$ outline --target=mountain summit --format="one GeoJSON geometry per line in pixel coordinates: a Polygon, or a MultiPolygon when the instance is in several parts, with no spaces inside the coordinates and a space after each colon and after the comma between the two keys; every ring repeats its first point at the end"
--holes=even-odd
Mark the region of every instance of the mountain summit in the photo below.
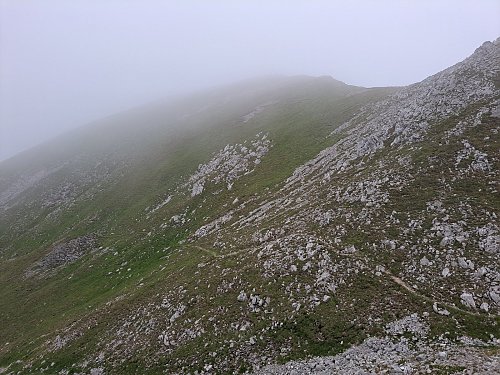
{"type": "Polygon", "coordinates": [[[242,83],[156,107],[132,111],[80,129],[0,163],[0,374],[60,374],[255,373],[259,374],[464,373],[499,373],[500,319],[500,210],[499,187],[500,147],[500,39],[482,44],[469,58],[418,83],[402,88],[365,88],[348,85],[328,77],[278,77],[242,83]]]}

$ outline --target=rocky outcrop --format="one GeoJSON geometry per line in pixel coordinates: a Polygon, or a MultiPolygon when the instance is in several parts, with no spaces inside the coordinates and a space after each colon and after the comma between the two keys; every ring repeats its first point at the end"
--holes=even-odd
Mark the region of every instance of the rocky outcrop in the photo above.
{"type": "Polygon", "coordinates": [[[271,142],[268,138],[268,134],[258,133],[254,140],[242,142],[242,144],[226,145],[223,150],[219,151],[208,163],[200,164],[196,172],[190,177],[188,182],[185,186],[189,189],[193,197],[202,193],[206,183],[212,183],[216,185],[221,183],[225,183],[228,190],[231,190],[234,182],[242,176],[250,173],[254,170],[256,165],[260,164],[262,157],[267,154],[271,146],[271,142]]]}
{"type": "Polygon", "coordinates": [[[88,253],[105,249],[102,248],[98,248],[96,235],[91,234],[90,235],[86,235],[64,242],[53,245],[46,255],[25,272],[25,277],[45,277],[60,268],[75,262],[88,253]]]}

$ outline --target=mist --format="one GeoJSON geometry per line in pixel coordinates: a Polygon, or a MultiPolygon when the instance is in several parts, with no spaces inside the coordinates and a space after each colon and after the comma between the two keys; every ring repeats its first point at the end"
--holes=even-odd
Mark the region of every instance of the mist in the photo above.
{"type": "Polygon", "coordinates": [[[463,59],[484,41],[496,39],[500,34],[500,2],[494,0],[472,1],[352,1],[348,3],[339,1],[183,1],[48,1],[1,1],[0,6],[0,161],[70,129],[106,116],[154,101],[188,94],[196,91],[262,75],[328,75],[347,83],[366,87],[406,85],[423,79],[463,59]]]}

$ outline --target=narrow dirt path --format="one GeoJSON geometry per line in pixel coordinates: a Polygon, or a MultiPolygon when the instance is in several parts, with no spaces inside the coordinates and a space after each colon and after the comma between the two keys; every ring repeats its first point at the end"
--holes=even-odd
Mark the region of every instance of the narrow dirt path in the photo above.
{"type": "Polygon", "coordinates": [[[485,317],[486,315],[478,313],[475,313],[447,303],[437,301],[429,297],[419,293],[414,289],[408,285],[408,284],[398,277],[393,275],[391,272],[386,269],[384,273],[389,276],[392,281],[399,285],[412,294],[431,303],[437,303],[441,306],[444,306],[449,309],[453,310],[457,310],[461,312],[472,316],[481,317],[485,317]]]}
{"type": "Polygon", "coordinates": [[[193,247],[202,251],[212,256],[218,258],[222,256],[218,254],[215,251],[207,249],[203,247],[196,245],[191,245],[193,244],[187,246],[193,247]]]}
{"type": "MultiPolygon", "coordinates": [[[[386,269],[382,272],[385,274],[395,283],[410,293],[422,299],[427,301],[432,304],[437,303],[440,305],[452,310],[457,310],[461,312],[472,316],[481,317],[485,317],[486,315],[469,311],[448,303],[439,302],[425,295],[419,293],[400,278],[394,275],[386,269]]],[[[212,250],[203,247],[198,245],[191,244],[187,246],[195,248],[204,252],[216,258],[222,258],[234,256],[247,251],[252,250],[249,248],[242,249],[224,254],[219,254],[212,250]]]]}
{"type": "Polygon", "coordinates": [[[234,251],[229,253],[219,254],[216,252],[210,249],[205,248],[201,246],[192,244],[189,244],[188,246],[202,251],[216,258],[224,258],[234,256],[242,253],[247,252],[252,250],[252,248],[246,248],[234,251]]]}

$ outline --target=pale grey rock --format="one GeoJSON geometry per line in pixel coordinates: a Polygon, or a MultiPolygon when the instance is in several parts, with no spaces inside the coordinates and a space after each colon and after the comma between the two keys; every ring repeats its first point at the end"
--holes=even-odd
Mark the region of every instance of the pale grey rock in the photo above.
{"type": "Polygon", "coordinates": [[[483,302],[480,306],[480,310],[481,309],[487,312],[489,311],[489,304],[487,302],[483,302]]]}
{"type": "Polygon", "coordinates": [[[465,292],[463,292],[460,297],[461,299],[461,303],[468,307],[472,308],[476,308],[476,306],[473,295],[469,293],[465,292]]]}
{"type": "Polygon", "coordinates": [[[449,311],[445,309],[439,307],[436,301],[435,303],[434,301],[433,306],[433,310],[438,314],[446,316],[450,315],[449,311]]]}
{"type": "Polygon", "coordinates": [[[209,223],[202,226],[195,231],[194,236],[195,237],[199,238],[204,237],[215,231],[216,231],[223,225],[231,220],[233,216],[233,211],[229,211],[229,212],[222,216],[216,219],[209,223]]]}
{"type": "Polygon", "coordinates": [[[357,251],[355,246],[354,245],[350,245],[352,246],[345,247],[343,251],[344,254],[353,254],[357,251]]]}
{"type": "Polygon", "coordinates": [[[424,257],[420,259],[420,265],[424,266],[425,267],[430,265],[432,263],[427,259],[428,258],[424,256],[424,257]]]}
{"type": "Polygon", "coordinates": [[[465,269],[469,269],[473,270],[474,268],[474,263],[470,260],[465,260],[467,259],[463,257],[459,257],[457,260],[460,267],[465,269]]]}
{"type": "Polygon", "coordinates": [[[178,306],[173,315],[172,315],[169,320],[171,324],[172,323],[176,320],[182,315],[183,315],[184,311],[186,310],[186,306],[182,304],[179,306],[178,306]]]}
{"type": "Polygon", "coordinates": [[[244,291],[240,291],[240,293],[237,298],[237,299],[239,302],[243,302],[247,300],[247,295],[244,291]]]}
{"type": "Polygon", "coordinates": [[[169,203],[172,199],[173,197],[172,195],[168,195],[168,196],[155,206],[148,211],[148,214],[152,214],[159,210],[169,203]]]}
{"type": "Polygon", "coordinates": [[[385,332],[391,335],[402,335],[405,333],[411,333],[423,337],[427,335],[429,328],[421,319],[417,314],[412,314],[410,315],[386,325],[385,332]]]}
{"type": "Polygon", "coordinates": [[[481,249],[487,252],[492,253],[500,253],[500,235],[496,234],[490,234],[480,241],[479,245],[481,249]]]}
{"type": "Polygon", "coordinates": [[[499,294],[494,291],[490,291],[489,294],[490,297],[493,302],[494,300],[494,303],[500,306],[500,294],[499,294]]]}

